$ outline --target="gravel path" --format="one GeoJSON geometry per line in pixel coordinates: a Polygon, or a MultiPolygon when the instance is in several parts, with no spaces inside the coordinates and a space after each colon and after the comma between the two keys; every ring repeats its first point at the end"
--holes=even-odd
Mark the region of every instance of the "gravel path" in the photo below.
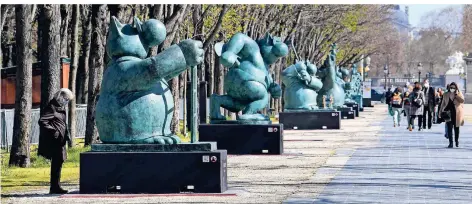
{"type": "Polygon", "coordinates": [[[65,186],[71,190],[71,194],[60,196],[47,195],[47,189],[33,192],[20,192],[8,195],[2,195],[2,203],[281,203],[286,200],[300,200],[316,197],[344,165],[357,148],[375,145],[379,138],[377,133],[381,130],[381,123],[387,115],[385,105],[377,105],[373,108],[366,108],[356,120],[342,120],[342,130],[285,131],[284,132],[284,149],[286,155],[272,156],[257,156],[253,155],[235,156],[228,156],[228,183],[230,190],[223,194],[211,195],[122,195],[86,195],[78,194],[78,185],[65,186]]]}

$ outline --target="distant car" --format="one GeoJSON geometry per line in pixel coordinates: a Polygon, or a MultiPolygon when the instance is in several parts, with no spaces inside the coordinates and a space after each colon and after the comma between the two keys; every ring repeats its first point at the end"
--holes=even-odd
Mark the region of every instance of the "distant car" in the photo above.
{"type": "Polygon", "coordinates": [[[383,91],[375,90],[376,89],[371,89],[371,100],[374,101],[379,101],[383,103],[385,103],[385,95],[383,91]]]}

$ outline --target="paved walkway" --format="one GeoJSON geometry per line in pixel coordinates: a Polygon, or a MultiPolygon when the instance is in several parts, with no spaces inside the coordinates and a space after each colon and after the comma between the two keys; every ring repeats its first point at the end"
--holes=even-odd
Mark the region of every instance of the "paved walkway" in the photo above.
{"type": "Polygon", "coordinates": [[[405,126],[398,128],[392,128],[391,116],[386,119],[386,105],[377,105],[361,113],[361,117],[355,120],[342,120],[342,130],[284,131],[284,148],[287,155],[271,156],[248,155],[228,157],[228,180],[230,190],[224,194],[199,196],[183,195],[166,196],[162,195],[101,195],[95,196],[78,194],[78,185],[68,186],[72,193],[61,197],[47,195],[47,189],[35,192],[19,192],[14,195],[6,196],[3,203],[154,203],[314,203],[462,203],[472,203],[472,125],[472,106],[466,107],[467,125],[461,128],[460,148],[447,149],[447,140],[443,137],[444,125],[436,125],[433,129],[422,132],[408,132],[405,126]]]}
{"type": "MultiPolygon", "coordinates": [[[[374,147],[360,148],[355,151],[344,167],[326,187],[320,195],[314,200],[308,199],[303,202],[308,203],[445,203],[449,204],[456,203],[472,203],[472,126],[469,121],[461,130],[461,136],[459,140],[459,148],[447,149],[448,141],[444,136],[444,124],[434,125],[432,129],[420,132],[416,130],[412,132],[407,131],[405,126],[394,128],[390,117],[381,123],[384,128],[381,134],[379,143],[374,147]]],[[[303,203],[301,201],[292,203],[303,203]]]]}

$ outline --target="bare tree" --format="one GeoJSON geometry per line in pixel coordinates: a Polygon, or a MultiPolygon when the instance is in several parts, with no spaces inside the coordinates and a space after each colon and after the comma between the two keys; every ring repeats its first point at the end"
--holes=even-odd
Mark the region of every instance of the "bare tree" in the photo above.
{"type": "Polygon", "coordinates": [[[60,28],[61,44],[60,42],[61,50],[61,57],[63,57],[68,56],[67,49],[69,47],[68,44],[68,35],[69,21],[71,16],[70,14],[71,6],[66,4],[62,4],[61,6],[60,4],[61,18],[61,24],[60,28]]]}
{"type": "Polygon", "coordinates": [[[87,116],[85,142],[85,146],[90,145],[95,142],[98,138],[98,134],[95,122],[95,112],[97,99],[99,93],[103,74],[104,66],[105,43],[106,39],[106,33],[105,24],[107,17],[107,6],[105,5],[94,4],[92,7],[92,28],[93,32],[91,41],[92,41],[91,47],[93,47],[90,52],[90,67],[89,74],[88,95],[87,116]]]}
{"type": "Polygon", "coordinates": [[[48,5],[50,4],[40,6],[41,11],[42,9],[40,21],[42,22],[40,27],[41,31],[42,38],[41,63],[42,68],[41,81],[41,113],[48,104],[60,87],[60,73],[61,69],[60,64],[60,10],[59,5],[48,5]]]}
{"type": "Polygon", "coordinates": [[[16,41],[18,46],[17,55],[16,82],[15,107],[13,138],[10,156],[9,165],[12,166],[28,167],[30,164],[30,158],[29,139],[31,131],[32,86],[32,43],[31,39],[32,21],[32,5],[17,5],[15,10],[16,16],[16,41]]]}
{"type": "MultiPolygon", "coordinates": [[[[3,44],[3,41],[1,39],[3,39],[2,37],[3,27],[4,27],[7,16],[9,15],[13,7],[12,5],[0,5],[1,11],[0,22],[0,41],[2,41],[1,43],[3,44]]],[[[0,67],[4,66],[3,65],[3,56],[2,49],[0,49],[0,67]]]]}
{"type": "MultiPolygon", "coordinates": [[[[72,36],[71,42],[72,46],[71,58],[71,67],[69,77],[69,88],[75,95],[76,91],[76,85],[77,71],[79,56],[79,38],[78,40],[79,32],[78,34],[79,29],[79,25],[80,17],[79,18],[80,10],[80,6],[76,4],[72,6],[72,36]]],[[[76,136],[76,117],[77,119],[76,112],[76,97],[69,103],[69,133],[71,139],[69,142],[69,147],[73,147],[73,140],[76,136]]]]}
{"type": "Polygon", "coordinates": [[[91,9],[89,5],[81,5],[81,19],[82,25],[81,48],[77,73],[76,96],[76,100],[78,103],[87,104],[88,98],[87,99],[88,94],[89,68],[89,63],[91,43],[91,34],[92,30],[91,25],[91,13],[90,9],[91,9]]]}

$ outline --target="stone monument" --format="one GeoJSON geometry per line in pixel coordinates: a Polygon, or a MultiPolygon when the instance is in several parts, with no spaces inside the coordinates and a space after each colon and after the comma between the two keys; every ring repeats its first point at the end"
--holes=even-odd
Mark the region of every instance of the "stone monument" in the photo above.
{"type": "Polygon", "coordinates": [[[80,193],[105,193],[113,191],[118,191],[122,193],[176,193],[187,192],[216,193],[227,190],[226,177],[226,150],[216,150],[216,143],[181,143],[180,138],[170,131],[170,125],[174,111],[172,94],[169,88],[167,81],[189,68],[202,63],[204,53],[201,42],[189,39],[172,46],[155,56],[147,57],[149,49],[162,43],[166,37],[166,27],[160,21],[153,19],[142,22],[135,16],[133,24],[121,24],[116,18],[112,16],[107,41],[107,53],[111,60],[104,74],[99,98],[96,109],[96,123],[100,139],[103,144],[93,144],[90,152],[82,153],[80,163],[80,193]]]}
{"type": "Polygon", "coordinates": [[[215,46],[215,52],[220,57],[220,61],[223,66],[228,67],[228,71],[225,77],[224,84],[225,95],[221,95],[213,94],[210,98],[210,124],[206,125],[199,125],[200,133],[199,137],[201,141],[217,141],[219,147],[227,149],[229,154],[250,154],[259,153],[280,154],[281,144],[280,140],[282,127],[280,124],[272,125],[269,117],[260,112],[267,107],[270,97],[277,98],[281,97],[281,87],[273,80],[269,71],[269,66],[288,54],[288,46],[277,37],[273,37],[267,33],[265,37],[256,41],[246,35],[241,33],[237,33],[226,43],[217,43],[215,46]],[[220,107],[232,112],[237,113],[241,111],[243,113],[237,116],[237,120],[227,120],[221,113],[220,107]],[[262,147],[268,143],[262,133],[266,134],[269,128],[269,133],[277,133],[278,137],[274,137],[274,144],[270,147],[262,147]],[[250,146],[246,140],[252,140],[254,141],[250,146]]]}

